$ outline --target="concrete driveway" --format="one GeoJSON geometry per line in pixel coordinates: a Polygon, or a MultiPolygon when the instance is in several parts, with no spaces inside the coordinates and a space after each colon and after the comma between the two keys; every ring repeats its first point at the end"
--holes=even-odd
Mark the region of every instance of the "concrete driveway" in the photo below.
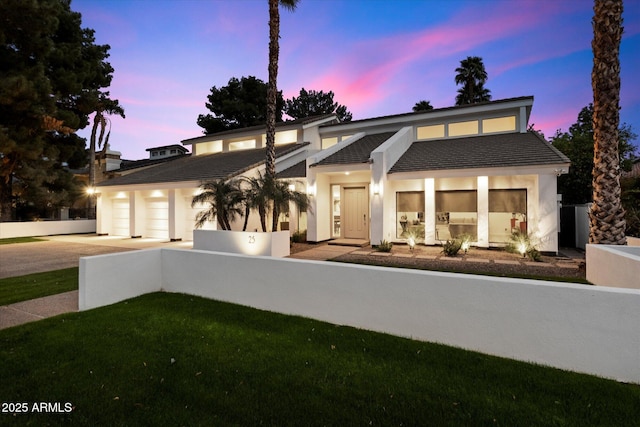
{"type": "Polygon", "coordinates": [[[98,236],[94,234],[86,235],[71,235],[42,237],[46,241],[18,244],[0,245],[0,278],[11,277],[78,266],[80,257],[144,249],[160,247],[192,248],[192,242],[170,242],[159,239],[135,239],[111,236],[98,236]]]}

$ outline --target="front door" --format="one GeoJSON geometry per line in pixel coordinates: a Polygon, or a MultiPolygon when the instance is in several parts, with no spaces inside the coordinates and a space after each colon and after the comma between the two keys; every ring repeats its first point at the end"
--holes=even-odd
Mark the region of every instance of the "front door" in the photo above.
{"type": "Polygon", "coordinates": [[[368,193],[365,187],[357,187],[353,188],[344,188],[344,211],[343,215],[344,219],[344,238],[363,239],[368,239],[369,220],[368,215],[368,193]]]}

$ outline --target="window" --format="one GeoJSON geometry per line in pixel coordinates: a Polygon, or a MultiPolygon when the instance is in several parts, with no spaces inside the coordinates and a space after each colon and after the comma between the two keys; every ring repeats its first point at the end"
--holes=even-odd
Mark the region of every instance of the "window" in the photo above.
{"type": "Polygon", "coordinates": [[[338,143],[338,138],[336,137],[330,137],[328,138],[322,138],[322,143],[321,141],[322,147],[320,148],[325,149],[326,149],[338,143]]]}
{"type": "Polygon", "coordinates": [[[229,151],[230,151],[255,148],[256,144],[256,141],[257,140],[254,139],[250,140],[238,141],[229,143],[229,151]]]}
{"type": "Polygon", "coordinates": [[[160,156],[162,156],[166,155],[166,150],[161,150],[159,153],[160,156]]]}
{"type": "Polygon", "coordinates": [[[176,154],[177,152],[177,150],[175,149],[171,149],[170,152],[170,154],[176,154]]]}
{"type": "Polygon", "coordinates": [[[341,192],[340,185],[331,185],[332,197],[332,209],[333,227],[332,232],[334,237],[340,237],[341,233],[341,219],[340,198],[341,192]]]}
{"type": "Polygon", "coordinates": [[[478,134],[478,120],[473,121],[459,122],[449,124],[449,136],[456,136],[473,135],[478,134]]]}
{"type": "Polygon", "coordinates": [[[490,133],[513,131],[516,129],[516,120],[515,116],[509,116],[507,117],[502,117],[482,120],[483,134],[490,133]]]}
{"type": "Polygon", "coordinates": [[[411,236],[417,241],[424,241],[425,233],[425,221],[424,217],[425,203],[425,195],[424,191],[412,191],[408,192],[396,192],[396,237],[405,239],[411,236]]]}
{"type": "Polygon", "coordinates": [[[417,128],[417,140],[427,139],[440,138],[444,138],[445,132],[444,124],[437,124],[439,125],[423,126],[417,128]]]}
{"type": "MultiPolygon", "coordinates": [[[[276,133],[275,136],[275,145],[278,145],[292,143],[297,142],[297,130],[290,130],[288,131],[281,131],[276,133]]],[[[266,136],[265,139],[266,141],[266,136]]]]}
{"type": "Polygon", "coordinates": [[[527,233],[527,193],[526,189],[501,189],[499,190],[489,190],[489,241],[492,243],[501,243],[508,242],[512,233],[518,231],[527,233]]]}
{"type": "Polygon", "coordinates": [[[444,241],[459,237],[466,234],[471,236],[471,241],[477,241],[477,190],[462,190],[458,191],[436,191],[436,240],[444,241]]]}

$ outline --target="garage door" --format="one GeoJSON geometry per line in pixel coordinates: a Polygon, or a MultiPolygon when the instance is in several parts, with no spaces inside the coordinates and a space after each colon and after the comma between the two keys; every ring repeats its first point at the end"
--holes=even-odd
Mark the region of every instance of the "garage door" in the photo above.
{"type": "Polygon", "coordinates": [[[167,239],[169,238],[168,223],[168,198],[154,198],[146,200],[146,232],[144,236],[145,237],[167,239]]]}
{"type": "Polygon", "coordinates": [[[118,236],[130,236],[129,229],[129,201],[125,199],[115,199],[112,203],[112,234],[118,236]]]}

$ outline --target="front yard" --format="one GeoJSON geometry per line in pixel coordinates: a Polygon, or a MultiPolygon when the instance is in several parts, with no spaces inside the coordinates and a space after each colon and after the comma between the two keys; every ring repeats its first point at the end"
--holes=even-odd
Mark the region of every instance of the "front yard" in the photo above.
{"type": "Polygon", "coordinates": [[[271,313],[185,295],[156,293],[102,308],[58,317],[0,331],[0,402],[28,402],[29,414],[0,413],[0,424],[41,425],[295,425],[636,425],[640,415],[640,387],[442,346],[300,318],[271,313]],[[61,413],[35,413],[31,410],[35,402],[60,402],[61,413]]]}

